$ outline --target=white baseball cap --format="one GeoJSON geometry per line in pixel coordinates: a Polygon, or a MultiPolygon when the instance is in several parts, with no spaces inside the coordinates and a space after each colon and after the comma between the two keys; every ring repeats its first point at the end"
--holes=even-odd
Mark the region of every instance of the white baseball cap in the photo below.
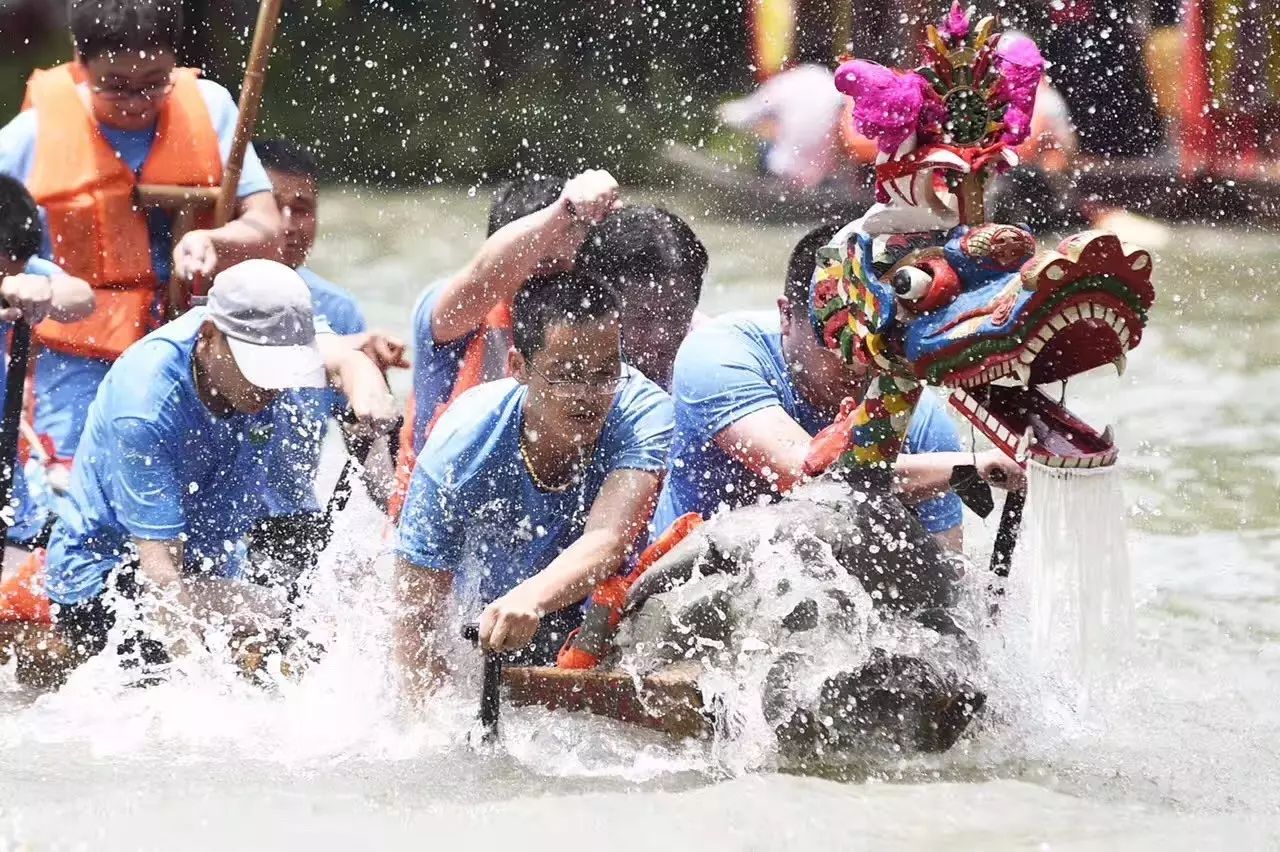
{"type": "Polygon", "coordinates": [[[226,337],[237,366],[249,382],[262,389],[275,390],[310,387],[317,388],[327,385],[323,359],[317,346],[310,290],[296,271],[278,262],[262,259],[252,259],[228,268],[216,276],[207,298],[207,317],[226,337]]]}

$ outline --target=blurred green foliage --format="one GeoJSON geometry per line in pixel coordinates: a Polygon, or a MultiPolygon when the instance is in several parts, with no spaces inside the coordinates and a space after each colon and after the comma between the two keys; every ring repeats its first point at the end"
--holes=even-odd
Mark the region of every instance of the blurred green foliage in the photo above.
{"type": "MultiPolygon", "coordinates": [[[[633,0],[288,0],[270,71],[259,132],[288,135],[313,147],[333,178],[406,185],[480,182],[527,170],[564,172],[585,166],[607,166],[627,181],[653,180],[660,166],[659,149],[668,138],[695,143],[714,129],[714,103],[751,85],[743,0],[703,0],[697,3],[633,0]]],[[[187,59],[204,65],[207,75],[238,92],[256,14],[257,0],[188,0],[188,19],[194,32],[186,47],[187,59]]],[[[27,69],[66,53],[67,36],[51,32],[48,46],[5,57],[3,106],[16,108],[27,69]]]]}

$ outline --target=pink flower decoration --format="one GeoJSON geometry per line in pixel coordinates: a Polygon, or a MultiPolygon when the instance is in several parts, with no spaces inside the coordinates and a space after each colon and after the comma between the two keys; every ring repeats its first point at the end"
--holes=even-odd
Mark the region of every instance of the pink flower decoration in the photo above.
{"type": "Polygon", "coordinates": [[[879,151],[892,155],[911,134],[917,131],[924,111],[926,119],[933,119],[936,112],[931,102],[932,93],[927,80],[913,72],[901,73],[872,62],[861,60],[852,60],[840,65],[835,76],[835,85],[838,90],[854,99],[853,117],[856,130],[865,137],[877,140],[879,151]],[[925,111],[927,103],[931,109],[925,111]]]}
{"type": "Polygon", "coordinates": [[[1030,118],[1033,113],[1036,91],[1043,73],[1045,63],[1034,41],[1027,37],[1006,35],[998,44],[995,67],[1001,78],[995,93],[996,97],[1008,103],[1009,107],[1005,115],[1006,131],[1002,138],[1007,144],[1016,145],[1025,140],[1030,130],[1030,118]]]}
{"type": "Polygon", "coordinates": [[[1005,129],[1001,136],[1001,141],[1011,147],[1015,147],[1027,139],[1030,134],[1031,116],[1029,112],[1024,112],[1021,108],[1011,105],[1007,110],[1004,116],[1005,129]]]}
{"type": "Polygon", "coordinates": [[[948,44],[954,44],[964,41],[968,36],[970,29],[970,21],[966,10],[960,6],[959,0],[954,0],[949,12],[942,22],[939,30],[940,34],[948,44]]]}

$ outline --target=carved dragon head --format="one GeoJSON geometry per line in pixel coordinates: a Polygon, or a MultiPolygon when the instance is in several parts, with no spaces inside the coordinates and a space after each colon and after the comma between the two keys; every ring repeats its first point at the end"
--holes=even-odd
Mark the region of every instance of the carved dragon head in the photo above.
{"type": "MultiPolygon", "coordinates": [[[[967,15],[955,5],[941,32],[930,26],[925,67],[905,74],[856,60],[841,66],[836,84],[856,99],[854,114],[861,133],[879,139],[878,202],[819,251],[813,286],[812,319],[825,344],[887,378],[871,389],[907,394],[917,381],[952,388],[952,404],[1000,448],[1018,460],[1029,457],[1050,466],[1093,467],[1114,463],[1117,452],[1109,429],[1099,433],[1038,388],[1112,362],[1123,372],[1126,353],[1140,342],[1154,296],[1150,254],[1100,230],[1076,234],[1050,250],[1038,249],[1034,235],[1015,225],[982,223],[982,187],[988,173],[1017,161],[1008,147],[1024,139],[1042,63],[1033,43],[1024,38],[1009,43],[991,32],[993,19],[983,19],[971,36],[967,15]]],[[[893,415],[892,433],[902,435],[907,418],[873,402],[853,422],[893,415]]],[[[860,458],[875,458],[854,434],[860,458]]]]}

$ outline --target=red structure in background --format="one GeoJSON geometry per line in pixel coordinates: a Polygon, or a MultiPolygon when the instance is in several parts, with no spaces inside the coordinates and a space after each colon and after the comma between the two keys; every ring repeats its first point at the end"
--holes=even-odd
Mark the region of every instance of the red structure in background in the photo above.
{"type": "Polygon", "coordinates": [[[1276,177],[1274,165],[1280,156],[1280,12],[1266,4],[1232,4],[1214,0],[1186,0],[1182,17],[1185,57],[1182,65],[1186,75],[1180,119],[1180,165],[1184,175],[1207,173],[1214,176],[1245,179],[1276,177]]]}

